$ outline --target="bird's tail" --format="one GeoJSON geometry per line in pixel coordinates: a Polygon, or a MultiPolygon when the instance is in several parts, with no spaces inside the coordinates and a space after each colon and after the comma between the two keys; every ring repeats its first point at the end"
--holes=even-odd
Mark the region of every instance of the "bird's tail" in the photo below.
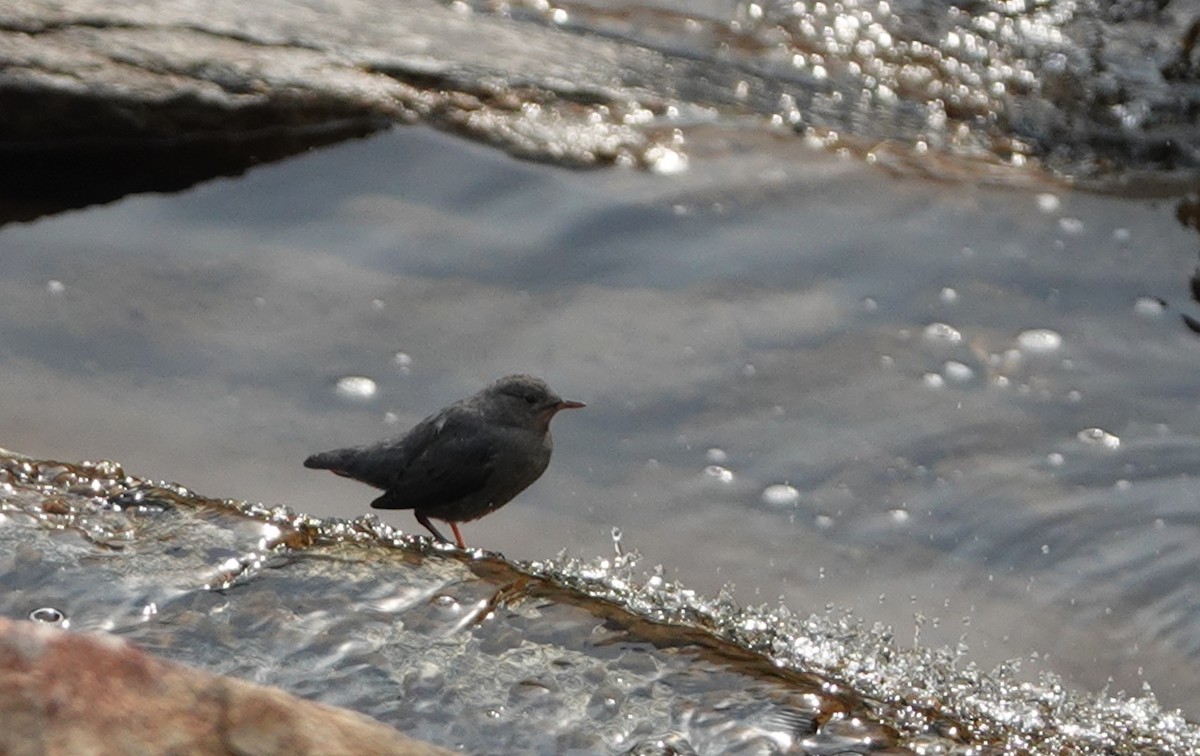
{"type": "Polygon", "coordinates": [[[353,447],[324,452],[312,455],[303,462],[304,466],[311,469],[325,469],[343,477],[354,479],[377,488],[386,489],[389,484],[390,467],[361,447],[353,447]]]}

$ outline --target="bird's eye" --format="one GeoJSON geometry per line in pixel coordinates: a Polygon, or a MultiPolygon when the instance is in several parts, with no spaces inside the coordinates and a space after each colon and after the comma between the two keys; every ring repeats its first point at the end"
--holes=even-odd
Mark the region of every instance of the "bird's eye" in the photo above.
{"type": "Polygon", "coordinates": [[[523,396],[526,403],[532,405],[537,402],[537,397],[533,394],[527,394],[523,396]]]}

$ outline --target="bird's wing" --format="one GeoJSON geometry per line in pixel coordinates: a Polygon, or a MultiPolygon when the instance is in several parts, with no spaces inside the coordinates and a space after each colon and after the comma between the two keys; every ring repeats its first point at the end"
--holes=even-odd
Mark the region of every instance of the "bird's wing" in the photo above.
{"type": "Polygon", "coordinates": [[[459,501],[483,490],[496,468],[499,440],[477,417],[464,413],[452,412],[437,415],[413,429],[404,439],[406,464],[392,468],[390,478],[383,487],[387,493],[372,503],[372,507],[404,509],[419,507],[432,507],[459,501]]]}

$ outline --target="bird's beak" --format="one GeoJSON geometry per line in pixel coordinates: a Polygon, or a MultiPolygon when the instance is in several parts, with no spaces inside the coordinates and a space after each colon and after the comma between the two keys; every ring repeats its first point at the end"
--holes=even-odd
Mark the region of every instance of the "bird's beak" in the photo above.
{"type": "Polygon", "coordinates": [[[569,400],[562,400],[554,406],[555,411],[566,409],[584,408],[586,405],[581,402],[569,400]]]}

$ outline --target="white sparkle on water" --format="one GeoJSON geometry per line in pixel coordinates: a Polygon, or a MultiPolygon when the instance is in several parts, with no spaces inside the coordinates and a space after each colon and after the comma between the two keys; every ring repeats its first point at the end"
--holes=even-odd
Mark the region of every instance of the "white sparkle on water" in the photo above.
{"type": "Polygon", "coordinates": [[[1165,303],[1160,299],[1153,297],[1139,297],[1135,302],[1133,308],[1135,314],[1145,318],[1155,318],[1160,317],[1165,309],[1165,303]]]}
{"type": "Polygon", "coordinates": [[[929,340],[956,344],[962,342],[962,333],[952,326],[939,322],[927,325],[923,332],[924,337],[929,340]]]}
{"type": "Polygon", "coordinates": [[[336,393],[343,398],[362,400],[370,399],[374,397],[377,391],[377,385],[375,381],[365,376],[345,376],[338,379],[336,385],[336,393]]]}
{"type": "Polygon", "coordinates": [[[946,379],[952,382],[959,383],[964,383],[970,381],[974,376],[974,370],[969,366],[961,362],[955,361],[947,361],[944,366],[943,371],[946,379]]]}
{"type": "Polygon", "coordinates": [[[1049,214],[1056,212],[1061,206],[1061,199],[1055,195],[1047,193],[1037,194],[1036,200],[1039,210],[1044,213],[1049,214]]]}
{"type": "Polygon", "coordinates": [[[794,487],[788,484],[773,484],[766,487],[761,494],[761,500],[769,506],[778,507],[794,506],[800,501],[800,492],[794,487]]]}
{"type": "Polygon", "coordinates": [[[1100,428],[1096,427],[1091,427],[1077,432],[1077,438],[1083,443],[1112,450],[1119,448],[1120,444],[1119,437],[1100,428]]]}
{"type": "Polygon", "coordinates": [[[1042,328],[1023,330],[1017,337],[1017,343],[1024,351],[1034,353],[1046,353],[1055,351],[1062,346],[1062,336],[1054,330],[1042,328]]]}

